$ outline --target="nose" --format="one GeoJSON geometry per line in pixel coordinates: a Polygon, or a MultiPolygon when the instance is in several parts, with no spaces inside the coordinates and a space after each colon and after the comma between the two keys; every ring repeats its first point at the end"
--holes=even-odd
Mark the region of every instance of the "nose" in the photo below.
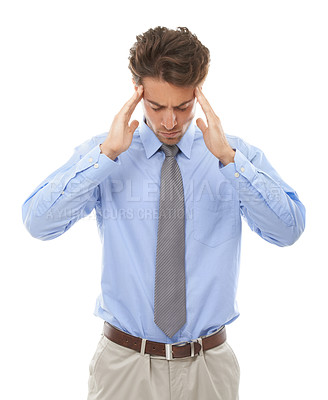
{"type": "Polygon", "coordinates": [[[175,114],[173,110],[166,110],[163,115],[163,119],[162,120],[161,125],[168,131],[172,130],[177,124],[176,118],[175,114]]]}

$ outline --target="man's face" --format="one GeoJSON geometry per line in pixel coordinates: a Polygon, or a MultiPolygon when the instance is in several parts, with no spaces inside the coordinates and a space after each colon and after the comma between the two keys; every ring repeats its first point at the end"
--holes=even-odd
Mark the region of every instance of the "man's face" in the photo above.
{"type": "Polygon", "coordinates": [[[151,128],[159,140],[163,143],[171,145],[178,143],[187,130],[195,115],[196,105],[197,104],[193,87],[187,87],[181,88],[160,80],[147,77],[143,79],[144,90],[142,103],[147,125],[151,128]]]}

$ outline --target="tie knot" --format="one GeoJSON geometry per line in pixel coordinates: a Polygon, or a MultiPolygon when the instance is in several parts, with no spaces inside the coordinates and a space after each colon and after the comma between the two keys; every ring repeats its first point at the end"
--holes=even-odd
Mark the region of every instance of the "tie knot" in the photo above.
{"type": "Polygon", "coordinates": [[[166,157],[176,157],[174,156],[178,153],[179,149],[177,145],[171,145],[163,144],[161,147],[161,149],[165,154],[166,157]]]}

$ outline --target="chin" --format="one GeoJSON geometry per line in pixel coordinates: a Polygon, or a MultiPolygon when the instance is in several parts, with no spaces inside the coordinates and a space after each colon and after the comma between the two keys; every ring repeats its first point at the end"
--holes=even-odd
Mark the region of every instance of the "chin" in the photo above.
{"type": "Polygon", "coordinates": [[[181,139],[181,137],[173,138],[172,139],[166,138],[162,138],[158,137],[158,138],[162,143],[170,145],[177,144],[181,139]]]}

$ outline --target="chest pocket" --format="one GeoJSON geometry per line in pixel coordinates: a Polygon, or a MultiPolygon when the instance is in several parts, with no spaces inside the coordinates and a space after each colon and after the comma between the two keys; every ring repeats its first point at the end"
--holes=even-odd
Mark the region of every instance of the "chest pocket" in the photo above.
{"type": "Polygon", "coordinates": [[[193,209],[193,233],[194,239],[210,247],[215,247],[227,241],[235,236],[238,231],[237,226],[239,211],[239,202],[235,199],[235,195],[229,190],[229,195],[226,191],[225,195],[218,198],[212,199],[204,198],[200,201],[194,202],[193,209]]]}

